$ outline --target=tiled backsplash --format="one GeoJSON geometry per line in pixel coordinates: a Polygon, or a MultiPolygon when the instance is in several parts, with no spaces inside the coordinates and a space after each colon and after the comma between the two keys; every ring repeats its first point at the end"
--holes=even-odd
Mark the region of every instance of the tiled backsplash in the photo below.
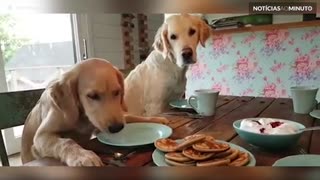
{"type": "MultiPolygon", "coordinates": [[[[187,75],[188,80],[186,96],[189,97],[197,89],[204,88],[219,89],[223,95],[252,96],[279,97],[290,97],[290,87],[297,85],[311,85],[320,86],[320,25],[314,27],[310,27],[286,29],[280,29],[269,31],[249,32],[229,34],[223,34],[213,35],[211,39],[207,41],[207,47],[203,48],[199,46],[198,51],[198,62],[192,66],[187,75]]],[[[320,91],[317,96],[320,96],[320,91]]]]}

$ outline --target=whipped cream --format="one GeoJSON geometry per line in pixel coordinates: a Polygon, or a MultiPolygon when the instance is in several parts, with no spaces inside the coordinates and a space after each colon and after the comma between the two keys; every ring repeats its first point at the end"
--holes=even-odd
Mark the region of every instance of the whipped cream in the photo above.
{"type": "Polygon", "coordinates": [[[297,132],[298,130],[295,126],[287,122],[275,119],[267,118],[261,118],[259,119],[246,119],[242,120],[240,125],[240,129],[251,132],[255,133],[264,134],[292,134],[297,132]]]}

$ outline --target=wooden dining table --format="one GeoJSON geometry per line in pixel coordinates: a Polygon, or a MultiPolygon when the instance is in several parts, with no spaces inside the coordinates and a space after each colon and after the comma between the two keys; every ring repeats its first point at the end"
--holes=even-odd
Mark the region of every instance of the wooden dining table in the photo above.
{"type": "MultiPolygon", "coordinates": [[[[272,166],[275,161],[287,156],[301,154],[320,154],[320,131],[310,131],[304,132],[296,145],[288,149],[273,151],[266,150],[249,144],[238,136],[233,127],[233,122],[244,118],[259,117],[280,118],[295,121],[301,123],[307,127],[316,126],[320,126],[320,121],[308,115],[297,114],[293,112],[293,107],[292,100],[288,98],[245,97],[231,96],[219,96],[215,115],[210,117],[194,118],[187,115],[177,113],[177,114],[164,113],[159,115],[168,118],[170,122],[169,125],[172,128],[173,132],[170,138],[175,139],[180,139],[189,135],[201,133],[211,135],[217,139],[229,142],[245,148],[253,154],[256,160],[256,166],[272,166]]],[[[102,160],[106,166],[136,167],[157,166],[153,163],[152,154],[155,149],[153,144],[131,147],[119,147],[107,145],[100,142],[95,138],[81,145],[86,149],[94,151],[102,160]],[[120,152],[125,156],[120,160],[116,160],[112,157],[114,152],[120,152]]],[[[60,165],[56,160],[45,158],[30,163],[27,165],[60,165]]],[[[168,112],[183,112],[179,109],[172,109],[168,112]]],[[[194,111],[188,110],[189,113],[195,113],[194,111]]]]}

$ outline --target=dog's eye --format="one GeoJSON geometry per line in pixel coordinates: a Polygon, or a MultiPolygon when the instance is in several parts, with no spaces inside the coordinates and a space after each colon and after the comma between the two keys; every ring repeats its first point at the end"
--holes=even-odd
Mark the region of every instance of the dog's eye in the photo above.
{"type": "Polygon", "coordinates": [[[99,94],[95,93],[91,93],[87,94],[87,97],[93,100],[100,100],[100,98],[99,94]]]}
{"type": "Polygon", "coordinates": [[[177,39],[177,36],[174,34],[173,33],[170,37],[171,40],[173,40],[177,39]]]}
{"type": "Polygon", "coordinates": [[[195,34],[196,30],[192,28],[190,28],[189,31],[189,35],[191,36],[195,34]]]}
{"type": "Polygon", "coordinates": [[[121,92],[120,90],[116,90],[112,92],[113,96],[119,96],[121,92]]]}

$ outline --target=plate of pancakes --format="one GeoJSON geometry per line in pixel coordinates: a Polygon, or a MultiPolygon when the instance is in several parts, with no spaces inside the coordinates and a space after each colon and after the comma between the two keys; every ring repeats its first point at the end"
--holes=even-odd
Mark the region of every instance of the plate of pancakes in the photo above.
{"type": "Polygon", "coordinates": [[[237,167],[242,166],[256,166],[256,161],[254,157],[250,152],[243,148],[239,146],[222,140],[218,140],[211,136],[203,134],[197,134],[195,135],[191,135],[179,140],[174,140],[169,138],[165,138],[159,139],[153,143],[156,148],[152,155],[153,161],[157,166],[197,166],[201,167],[216,166],[233,166],[237,167]]]}

